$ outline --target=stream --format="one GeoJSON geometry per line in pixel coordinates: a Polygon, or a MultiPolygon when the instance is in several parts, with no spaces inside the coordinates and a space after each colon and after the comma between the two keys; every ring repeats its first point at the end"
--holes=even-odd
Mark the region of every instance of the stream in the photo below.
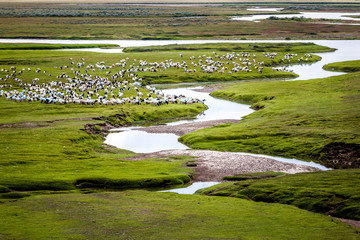
{"type": "MultiPolygon", "coordinates": [[[[337,49],[335,52],[321,53],[314,53],[322,57],[321,61],[310,64],[293,65],[287,66],[300,76],[292,80],[305,80],[317,78],[321,78],[343,74],[345,74],[340,72],[332,72],[323,70],[322,66],[329,63],[343,61],[359,59],[360,53],[360,40],[289,40],[291,41],[283,40],[175,40],[153,41],[129,40],[54,40],[32,39],[0,39],[0,43],[41,43],[64,44],[117,44],[121,47],[151,46],[156,45],[181,44],[220,43],[226,42],[245,43],[270,42],[274,43],[287,42],[309,42],[337,49]]],[[[114,129],[106,138],[105,143],[120,148],[130,150],[137,153],[150,153],[163,150],[172,149],[188,149],[188,147],[178,142],[178,136],[174,134],[168,134],[148,133],[141,130],[144,127],[129,127],[127,128],[114,129]]],[[[171,125],[180,124],[188,122],[207,121],[221,119],[233,119],[240,120],[245,116],[253,112],[249,105],[236,103],[211,97],[208,93],[200,92],[193,88],[179,88],[175,89],[162,90],[166,94],[182,94],[201,99],[205,99],[205,104],[210,108],[195,119],[190,121],[181,121],[168,124],[171,125]]],[[[197,182],[187,188],[168,190],[184,194],[192,194],[198,189],[211,186],[218,182],[197,182]]],[[[310,166],[315,166],[323,170],[328,169],[318,164],[293,159],[289,159],[271,156],[266,156],[262,156],[280,161],[310,166]]],[[[121,49],[102,49],[80,49],[84,51],[94,51],[121,54],[121,49]]],[[[71,51],[79,51],[79,49],[74,49],[71,51]]],[[[238,153],[246,155],[248,153],[238,153]]]]}

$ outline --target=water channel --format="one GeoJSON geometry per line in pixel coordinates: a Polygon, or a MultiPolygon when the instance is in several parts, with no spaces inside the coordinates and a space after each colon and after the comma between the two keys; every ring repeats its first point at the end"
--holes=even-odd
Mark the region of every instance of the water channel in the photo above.
{"type": "MultiPolygon", "coordinates": [[[[233,17],[232,20],[253,21],[257,21],[267,19],[271,17],[284,18],[302,17],[307,18],[316,19],[337,20],[345,20],[360,21],[360,18],[356,18],[360,16],[360,13],[349,13],[327,12],[301,12],[298,14],[262,14],[249,16],[233,17]]],[[[259,8],[259,12],[260,10],[262,8],[259,8]]],[[[253,11],[257,9],[252,9],[253,11]]]]}
{"type": "MultiPolygon", "coordinates": [[[[249,43],[266,42],[278,43],[283,42],[309,42],[337,49],[336,51],[332,52],[316,54],[322,57],[322,60],[316,63],[288,66],[296,72],[299,76],[294,80],[305,80],[339,75],[344,73],[324,71],[322,68],[325,64],[335,62],[359,59],[360,53],[360,40],[313,40],[309,41],[301,40],[284,41],[280,40],[258,40],[254,41],[244,40],[179,40],[151,41],[129,40],[48,40],[26,39],[0,39],[0,43],[54,43],[61,44],[95,44],[104,43],[117,44],[122,47],[150,46],[157,45],[180,44],[220,43],[227,42],[249,43]]],[[[141,131],[141,127],[135,128],[122,128],[110,133],[107,137],[105,143],[124,149],[139,153],[145,153],[158,151],[166,149],[188,149],[177,141],[178,136],[170,134],[160,134],[148,133],[141,131]]],[[[205,121],[219,119],[240,119],[254,111],[249,108],[249,105],[236,103],[214,98],[207,93],[200,92],[189,88],[175,89],[164,90],[164,94],[182,94],[202,99],[204,99],[209,109],[192,121],[205,121]]],[[[187,189],[171,190],[180,193],[191,193],[200,188],[211,186],[217,182],[210,182],[208,183],[195,183],[196,185],[188,187],[187,189]]],[[[305,162],[294,159],[288,159],[271,156],[264,156],[280,161],[315,166],[326,171],[326,168],[314,163],[305,162]]],[[[109,49],[97,49],[97,51],[122,54],[117,48],[113,52],[109,49]]],[[[180,124],[185,122],[183,121],[169,124],[180,124]]]]}

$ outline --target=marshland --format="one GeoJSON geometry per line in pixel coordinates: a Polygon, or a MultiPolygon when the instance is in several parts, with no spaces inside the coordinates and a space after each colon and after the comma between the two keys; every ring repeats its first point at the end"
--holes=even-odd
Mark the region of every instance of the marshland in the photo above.
{"type": "Polygon", "coordinates": [[[328,4],[304,3],[198,3],[178,4],[64,3],[38,2],[8,3],[0,2],[0,137],[0,239],[260,239],[359,239],[360,202],[359,139],[359,30],[355,20],[307,19],[269,19],[258,22],[231,20],[235,16],[269,14],[268,9],[276,8],[278,14],[293,14],[306,11],[353,13],[359,13],[358,3],[333,2],[328,4]],[[186,195],[163,191],[211,181],[216,185],[186,195]],[[109,144],[110,136],[136,131],[154,136],[139,135],[134,139],[128,135],[109,144]],[[140,144],[158,146],[160,150],[144,151],[140,144]],[[130,143],[131,149],[117,145],[121,140],[130,143]],[[182,146],[166,148],[165,144],[173,142],[182,146]]]}

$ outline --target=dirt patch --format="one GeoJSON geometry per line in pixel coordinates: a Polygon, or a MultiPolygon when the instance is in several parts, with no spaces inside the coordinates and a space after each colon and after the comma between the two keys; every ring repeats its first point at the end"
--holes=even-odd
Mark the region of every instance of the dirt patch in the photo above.
{"type": "Polygon", "coordinates": [[[325,145],[323,148],[320,152],[320,154],[324,156],[320,157],[325,160],[325,164],[330,167],[335,168],[343,168],[341,169],[350,168],[359,168],[360,166],[360,144],[352,144],[339,142],[336,142],[325,145]]]}
{"type": "Polygon", "coordinates": [[[335,218],[337,219],[356,228],[360,229],[360,221],[347,219],[339,218],[335,218]]]}
{"type": "Polygon", "coordinates": [[[254,156],[244,155],[237,153],[212,151],[206,150],[167,150],[158,152],[140,155],[129,159],[130,160],[139,160],[147,158],[161,158],[176,155],[187,155],[197,157],[196,164],[193,168],[195,170],[194,181],[221,181],[224,176],[232,176],[239,173],[248,173],[272,171],[277,172],[284,172],[289,174],[293,174],[301,172],[308,172],[319,171],[319,169],[312,167],[288,163],[281,162],[268,158],[254,156]]]}
{"type": "Polygon", "coordinates": [[[144,128],[138,129],[149,133],[172,133],[181,136],[199,129],[206,128],[221,124],[230,123],[238,123],[239,121],[240,120],[230,119],[222,119],[220,120],[207,121],[199,122],[194,122],[181,124],[172,126],[173,125],[160,125],[144,128]]]}
{"type": "Polygon", "coordinates": [[[84,126],[84,131],[88,132],[89,134],[100,135],[104,137],[107,135],[110,129],[114,128],[114,126],[106,122],[104,123],[86,124],[84,126]]]}

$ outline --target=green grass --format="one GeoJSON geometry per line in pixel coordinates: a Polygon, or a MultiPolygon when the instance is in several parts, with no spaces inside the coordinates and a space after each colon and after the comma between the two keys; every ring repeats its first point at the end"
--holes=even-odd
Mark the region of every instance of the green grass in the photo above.
{"type": "Polygon", "coordinates": [[[338,71],[351,72],[360,71],[360,60],[353,60],[355,61],[350,61],[334,63],[328,64],[323,67],[326,70],[334,71],[338,71]]]}
{"type": "MultiPolygon", "coordinates": [[[[200,196],[184,196],[168,193],[158,193],[143,191],[101,192],[139,188],[144,189],[150,188],[155,189],[184,184],[191,180],[192,170],[186,167],[186,163],[195,159],[185,156],[146,159],[137,161],[128,159],[138,154],[104,145],[100,127],[106,122],[115,125],[150,124],[161,121],[194,116],[207,107],[200,104],[189,105],[137,106],[128,104],[119,106],[49,105],[38,103],[16,103],[0,98],[0,213],[0,239],[44,239],[48,238],[71,239],[118,239],[226,239],[359,239],[358,233],[352,228],[328,217],[300,210],[292,206],[254,202],[241,199],[200,196]],[[90,124],[93,131],[100,133],[94,135],[86,132],[84,127],[90,124]]],[[[333,116],[325,118],[326,109],[336,103],[345,114],[341,121],[346,124],[336,133],[343,142],[357,144],[357,138],[350,134],[356,132],[357,105],[353,102],[356,97],[358,72],[344,76],[304,82],[258,82],[236,85],[221,97],[257,102],[254,107],[262,110],[246,118],[247,126],[259,121],[259,125],[245,130],[252,131],[266,130],[268,126],[263,118],[271,122],[276,115],[287,120],[295,108],[301,121],[309,118],[316,122],[317,118],[312,118],[315,113],[330,122],[329,129],[318,130],[320,124],[315,124],[314,129],[324,132],[322,136],[328,137],[331,127],[338,125],[332,121],[333,116]],[[304,101],[313,108],[302,109],[302,117],[298,112],[304,101]],[[318,105],[314,104],[321,97],[325,97],[318,105]],[[324,110],[317,110],[320,103],[324,106],[324,110]],[[317,97],[310,98],[316,90],[317,97]],[[351,117],[355,118],[350,126],[351,117]]],[[[109,66],[127,57],[129,65],[137,60],[162,61],[170,58],[180,62],[179,52],[138,52],[119,54],[110,54],[37,50],[0,50],[0,68],[7,69],[14,65],[18,71],[24,68],[25,72],[21,75],[22,81],[31,83],[33,78],[40,77],[40,83],[47,83],[63,72],[71,74],[70,56],[75,63],[84,61],[87,65],[103,61],[109,66]],[[33,73],[38,67],[53,75],[33,73]],[[59,66],[70,66],[65,69],[59,66]]],[[[358,196],[350,193],[350,183],[357,183],[355,172],[336,172],[334,179],[341,179],[341,186],[337,192],[345,198],[337,215],[352,218],[358,210],[357,200],[358,196]]],[[[222,140],[215,143],[222,148],[227,140],[239,136],[241,123],[223,125],[205,131],[221,130],[221,134],[208,136],[206,142],[213,144],[213,140],[220,136],[222,140]]],[[[159,76],[158,82],[167,81],[182,82],[190,76],[176,70],[143,76],[148,82],[157,82],[151,79],[159,76]]],[[[331,197],[332,191],[330,186],[328,192],[311,190],[321,197],[322,204],[332,206],[339,201],[340,196],[331,197]]],[[[181,50],[187,62],[195,50],[181,50]]],[[[281,134],[271,131],[269,136],[273,137],[273,145],[281,134]]],[[[105,71],[96,70],[93,74],[108,77],[105,71]]],[[[192,78],[210,80],[210,75],[200,75],[192,78]]],[[[280,143],[283,153],[294,153],[292,148],[284,148],[280,143]]],[[[281,143],[294,147],[288,139],[283,139],[281,143]]],[[[202,49],[195,54],[213,54],[202,49]]],[[[15,81],[10,80],[6,83],[18,88],[15,81]]],[[[222,75],[214,76],[215,80],[227,79],[222,75]]],[[[136,93],[132,88],[126,95],[131,96],[136,93]]],[[[264,142],[263,146],[275,153],[270,147],[264,142]]],[[[286,176],[266,180],[282,180],[286,176]]],[[[265,62],[271,65],[280,59],[265,62]]],[[[296,133],[296,123],[290,131],[296,133]]],[[[321,186],[326,190],[326,184],[335,183],[330,181],[321,186]]],[[[218,54],[227,54],[221,50],[216,50],[218,54]]],[[[337,108],[331,108],[335,117],[337,108]]],[[[265,177],[260,174],[250,178],[265,177]]],[[[285,52],[281,52],[278,57],[282,58],[285,52]]],[[[254,136],[245,132],[245,137],[254,136]]],[[[314,202],[307,199],[304,204],[314,202]]],[[[310,139],[301,138],[304,143],[310,139]]],[[[198,48],[207,48],[204,44],[198,48]]],[[[320,204],[313,204],[317,209],[320,204]]]]}
{"type": "Polygon", "coordinates": [[[127,48],[123,51],[128,52],[137,52],[170,51],[182,51],[186,50],[197,51],[210,51],[208,50],[225,52],[226,51],[231,52],[235,51],[239,52],[271,52],[301,53],[318,52],[327,52],[336,50],[311,43],[223,43],[219,44],[217,43],[211,44],[195,44],[179,45],[175,44],[173,45],[157,46],[137,47],[127,48]]]}
{"type": "Polygon", "coordinates": [[[288,175],[281,177],[266,179],[247,180],[234,183],[227,183],[215,186],[204,190],[200,190],[202,194],[217,196],[227,196],[272,203],[279,203],[293,205],[300,208],[333,216],[343,218],[360,220],[360,169],[353,169],[351,170],[334,170],[321,172],[294,174],[296,175],[288,175]]]}
{"type": "Polygon", "coordinates": [[[0,237],[6,239],[104,239],[244,239],[359,239],[359,235],[355,229],[329,217],[312,213],[289,206],[277,204],[265,204],[240,199],[189,195],[180,195],[172,193],[155,193],[143,191],[126,191],[116,193],[68,194],[40,195],[1,204],[0,209],[2,216],[0,222],[0,237]]]}
{"type": "MultiPolygon", "coordinates": [[[[310,22],[299,22],[284,20],[280,24],[276,21],[267,20],[259,22],[245,21],[232,21],[230,17],[266,13],[260,12],[247,11],[248,3],[219,3],[214,5],[200,4],[190,6],[186,4],[174,6],[165,5],[159,6],[138,6],[101,4],[97,5],[65,5],[59,6],[55,4],[43,3],[15,4],[10,2],[0,4],[0,38],[7,38],[77,39],[136,39],[140,40],[179,39],[303,39],[341,39],[345,37],[349,39],[359,39],[359,34],[356,26],[349,25],[317,24],[310,22]]],[[[273,3],[256,3],[256,6],[285,8],[281,13],[294,13],[304,11],[320,11],[349,12],[358,11],[360,4],[338,4],[323,4],[305,3],[297,4],[293,2],[273,3]]]]}
{"type": "Polygon", "coordinates": [[[285,175],[285,173],[279,172],[275,172],[269,171],[267,172],[263,172],[249,173],[245,173],[237,174],[233,176],[227,176],[223,177],[223,180],[230,181],[238,181],[252,179],[261,179],[268,178],[277,177],[285,175]]]}
{"type": "MultiPolygon", "coordinates": [[[[71,69],[78,70],[84,75],[86,66],[104,61],[108,67],[105,71],[96,69],[90,74],[104,77],[109,77],[113,74],[123,69],[128,70],[132,64],[138,67],[140,60],[145,60],[149,63],[165,63],[171,59],[173,62],[186,63],[187,69],[196,70],[196,72],[185,71],[185,66],[181,68],[170,68],[164,69],[158,68],[156,72],[146,71],[138,71],[137,76],[143,78],[144,84],[178,83],[191,82],[227,81],[257,79],[282,78],[292,78],[298,76],[294,73],[279,71],[273,71],[271,67],[283,62],[285,53],[299,54],[289,61],[285,60],[286,63],[297,64],[304,52],[315,52],[332,51],[333,49],[323,47],[310,44],[305,44],[302,50],[302,45],[296,44],[280,44],[279,46],[272,44],[260,44],[254,45],[250,44],[220,44],[184,45],[172,46],[168,48],[152,50],[151,52],[142,52],[141,48],[132,50],[138,52],[131,52],[119,54],[94,53],[90,52],[78,52],[46,51],[38,49],[48,49],[52,45],[32,44],[20,44],[14,45],[11,49],[9,44],[0,44],[0,69],[9,70],[11,66],[15,66],[17,72],[23,70],[23,74],[15,76],[21,79],[25,83],[32,83],[33,78],[39,78],[39,84],[55,80],[59,81],[64,79],[57,80],[55,77],[64,73],[72,77],[76,76],[71,69]],[[252,72],[241,72],[243,71],[229,73],[234,66],[234,63],[242,65],[243,61],[243,57],[239,56],[231,60],[215,58],[214,49],[220,57],[235,52],[239,54],[247,50],[251,53],[250,62],[255,58],[256,64],[263,62],[264,68],[261,74],[256,68],[255,70],[254,61],[251,68],[252,72]],[[212,57],[214,61],[222,61],[222,66],[212,73],[203,72],[199,65],[200,60],[205,64],[206,57],[212,57]],[[269,51],[279,53],[275,58],[264,57],[263,52],[268,47],[269,51]],[[128,58],[126,67],[111,66],[126,58],[128,58]],[[78,68],[76,63],[84,63],[84,67],[78,68]],[[219,73],[222,67],[229,68],[222,73],[219,73]],[[35,73],[35,68],[41,68],[41,73],[35,73]],[[184,57],[179,57],[181,52],[184,57]],[[190,59],[193,55],[196,59],[190,59]],[[108,70],[113,73],[107,74],[108,70]],[[177,51],[166,51],[172,49],[177,51]],[[179,48],[184,50],[175,50],[179,48]],[[252,58],[255,53],[256,57],[252,58]],[[46,70],[46,74],[42,73],[46,70]]],[[[321,60],[319,56],[313,55],[312,58],[308,58],[307,62],[313,62],[321,60]]],[[[18,84],[11,79],[6,82],[16,87],[18,84]]],[[[9,72],[0,72],[0,77],[5,77],[9,72]]],[[[53,45],[54,48],[66,47],[66,45],[53,45]]],[[[301,60],[301,62],[306,62],[306,57],[301,60]]],[[[126,75],[124,79],[132,79],[126,75]]],[[[77,48],[82,45],[76,45],[77,48]]]]}
{"type": "MultiPolygon", "coordinates": [[[[118,126],[137,124],[150,124],[156,122],[194,116],[207,107],[199,104],[191,105],[168,105],[159,107],[147,105],[135,106],[131,105],[113,106],[52,105],[37,103],[16,103],[0,98],[0,121],[1,127],[0,138],[4,140],[0,142],[1,166],[0,183],[5,193],[9,189],[14,191],[49,190],[68,190],[85,187],[108,188],[142,188],[158,186],[181,184],[190,180],[191,171],[185,168],[184,163],[189,159],[171,160],[152,159],[141,161],[127,161],[126,157],[135,155],[130,152],[105,148],[102,145],[103,139],[101,135],[90,135],[84,131],[86,125],[91,124],[90,129],[101,134],[101,125],[105,122],[118,126]]],[[[34,78],[39,77],[39,84],[55,80],[60,81],[54,77],[66,72],[71,78],[75,75],[70,68],[74,68],[85,74],[84,69],[70,63],[86,62],[84,66],[102,61],[113,68],[101,71],[97,69],[91,74],[107,77],[106,70],[117,71],[112,65],[123,59],[129,58],[126,70],[130,68],[131,63],[138,63],[141,59],[150,62],[160,62],[170,58],[176,61],[188,59],[195,52],[190,50],[184,51],[182,59],[177,52],[164,52],[109,54],[78,52],[65,52],[41,50],[1,50],[0,60],[2,69],[9,70],[11,66],[16,67],[16,71],[25,70],[20,77],[24,83],[31,83],[34,78]],[[35,73],[35,68],[41,68],[41,73],[35,73]]],[[[159,72],[152,74],[139,72],[139,77],[143,76],[146,82],[157,82],[150,79],[154,77],[159,78],[158,82],[167,81],[162,79],[171,79],[175,82],[182,82],[186,77],[188,82],[194,79],[212,80],[223,80],[227,78],[215,73],[212,78],[207,74],[192,74],[192,78],[181,70],[174,69],[167,71],[159,72]]],[[[300,47],[296,45],[283,45],[277,50],[282,50],[277,59],[271,60],[265,59],[260,52],[257,59],[270,65],[279,60],[287,49],[300,47]]],[[[212,54],[209,49],[220,45],[198,45],[198,54],[212,54]],[[203,51],[206,47],[209,51],[203,51]]],[[[14,80],[7,80],[6,84],[13,84],[13,89],[21,89],[14,80]]],[[[124,94],[132,97],[136,92],[132,89],[124,94]]],[[[270,68],[265,68],[263,74],[272,74],[270,68]]],[[[254,73],[250,78],[259,77],[259,73],[254,73]]],[[[6,71],[0,73],[1,78],[6,76],[6,71]]],[[[17,48],[30,46],[19,44],[17,48]]],[[[238,45],[231,44],[229,48],[234,48],[238,45]]],[[[39,44],[33,47],[42,48],[39,44]]],[[[221,51],[217,54],[227,54],[221,51]]],[[[3,90],[10,90],[6,86],[3,90]]],[[[2,47],[9,48],[8,44],[2,47]]]]}
{"type": "Polygon", "coordinates": [[[248,101],[253,102],[252,108],[259,110],[245,117],[240,123],[204,129],[182,136],[180,140],[193,148],[260,153],[280,156],[293,157],[306,160],[314,160],[330,167],[340,168],[359,167],[358,155],[360,138],[359,131],[359,82],[360,73],[351,73],[334,77],[304,81],[274,82],[253,82],[234,84],[224,89],[213,92],[211,95],[236,101],[248,101]],[[349,151],[347,156],[341,151],[349,151]]]}
{"type": "Polygon", "coordinates": [[[121,188],[134,187],[138,188],[181,184],[190,180],[191,171],[185,168],[185,162],[190,159],[168,159],[164,160],[152,159],[141,161],[129,161],[124,158],[135,155],[130,152],[103,147],[103,138],[99,135],[91,135],[82,130],[87,123],[100,124],[103,120],[89,120],[89,117],[97,118],[101,116],[107,117],[117,114],[123,115],[118,123],[125,124],[142,123],[180,117],[195,115],[204,110],[204,106],[197,104],[191,106],[187,105],[145,106],[91,106],[67,105],[49,105],[37,103],[15,103],[0,99],[1,120],[0,145],[1,156],[0,185],[13,190],[29,191],[34,190],[66,190],[73,189],[81,183],[98,181],[102,182],[100,188],[121,188]]]}

